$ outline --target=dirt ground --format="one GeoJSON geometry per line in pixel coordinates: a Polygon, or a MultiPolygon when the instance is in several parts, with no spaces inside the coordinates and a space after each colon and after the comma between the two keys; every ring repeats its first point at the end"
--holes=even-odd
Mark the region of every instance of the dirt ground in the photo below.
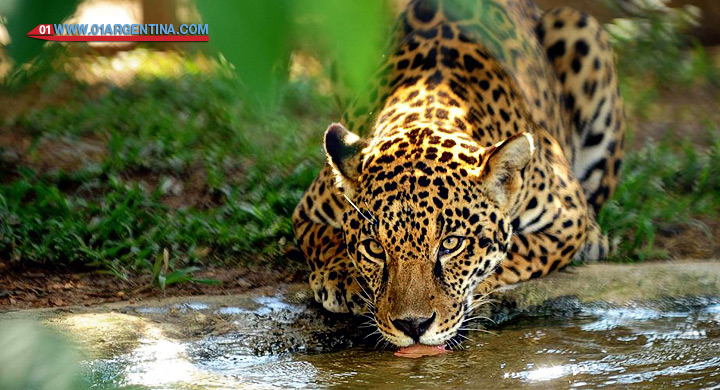
{"type": "Polygon", "coordinates": [[[193,275],[198,278],[214,279],[222,283],[218,285],[210,285],[195,283],[187,283],[168,286],[165,292],[156,287],[151,287],[149,277],[134,277],[129,281],[124,281],[115,276],[89,271],[62,271],[42,269],[13,269],[7,263],[0,261],[0,312],[34,308],[74,306],[89,306],[104,303],[125,301],[129,303],[136,303],[155,298],[203,295],[232,295],[242,293],[257,287],[305,281],[305,271],[284,271],[269,269],[242,267],[222,267],[206,269],[193,275]]]}

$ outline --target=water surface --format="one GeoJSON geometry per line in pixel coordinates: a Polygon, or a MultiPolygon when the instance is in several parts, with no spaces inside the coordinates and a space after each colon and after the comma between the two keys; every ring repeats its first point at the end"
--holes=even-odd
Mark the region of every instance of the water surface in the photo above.
{"type": "Polygon", "coordinates": [[[166,339],[160,334],[141,340],[140,347],[131,353],[112,358],[92,361],[86,364],[87,379],[97,388],[158,389],[241,389],[291,388],[304,389],[328,388],[396,389],[434,388],[442,383],[447,388],[486,388],[503,389],[526,388],[631,388],[636,389],[685,388],[720,389],[720,304],[706,307],[673,311],[660,311],[642,308],[618,309],[587,309],[572,318],[528,319],[514,322],[492,330],[493,334],[473,332],[464,344],[464,349],[440,356],[413,359],[395,358],[392,351],[360,347],[329,353],[316,354],[298,353],[279,355],[257,356],[237,341],[243,334],[207,338],[199,341],[183,342],[166,339]]]}

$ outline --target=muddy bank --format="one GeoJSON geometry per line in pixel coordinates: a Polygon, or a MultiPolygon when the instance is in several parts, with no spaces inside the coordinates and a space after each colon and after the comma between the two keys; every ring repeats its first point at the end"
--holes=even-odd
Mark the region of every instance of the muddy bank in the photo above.
{"type": "Polygon", "coordinates": [[[568,269],[550,276],[513,287],[497,297],[501,303],[490,309],[494,320],[501,322],[520,316],[550,316],[571,315],[587,307],[631,307],[640,306],[662,310],[672,310],[679,306],[695,307],[720,298],[720,261],[710,260],[706,261],[685,261],[661,263],[619,264],[592,264],[568,269]]]}
{"type": "Polygon", "coordinates": [[[43,268],[16,268],[0,259],[0,313],[11,310],[84,306],[96,306],[107,303],[120,302],[141,302],[162,297],[184,297],[189,300],[191,296],[208,295],[240,295],[262,286],[274,286],[280,283],[292,283],[304,281],[307,273],[300,265],[303,261],[291,257],[292,253],[288,252],[289,262],[281,269],[258,260],[258,264],[250,266],[238,266],[208,267],[193,274],[196,278],[217,280],[218,284],[183,283],[170,285],[163,291],[154,285],[150,274],[132,276],[125,280],[110,274],[103,274],[96,271],[67,270],[63,271],[43,268]]]}

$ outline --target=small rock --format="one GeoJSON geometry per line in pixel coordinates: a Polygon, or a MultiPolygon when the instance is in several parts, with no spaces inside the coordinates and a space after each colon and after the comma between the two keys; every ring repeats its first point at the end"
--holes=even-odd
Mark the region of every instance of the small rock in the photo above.
{"type": "Polygon", "coordinates": [[[64,300],[63,300],[60,298],[51,298],[50,300],[49,298],[49,303],[53,306],[64,306],[65,304],[64,300]]]}
{"type": "Polygon", "coordinates": [[[207,256],[210,254],[211,250],[211,248],[207,247],[200,247],[202,248],[197,248],[195,251],[195,255],[198,257],[202,258],[207,256]]]}
{"type": "Polygon", "coordinates": [[[246,279],[244,278],[239,278],[237,281],[237,286],[244,289],[248,289],[254,286],[253,285],[253,284],[246,279]]]}

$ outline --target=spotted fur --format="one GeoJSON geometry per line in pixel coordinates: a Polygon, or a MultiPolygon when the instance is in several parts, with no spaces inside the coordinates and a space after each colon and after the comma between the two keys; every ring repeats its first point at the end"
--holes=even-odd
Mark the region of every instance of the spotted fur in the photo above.
{"type": "Polygon", "coordinates": [[[566,266],[573,258],[596,259],[608,254],[608,241],[596,224],[595,213],[612,194],[619,178],[624,122],[613,58],[605,33],[592,17],[565,7],[541,13],[531,1],[511,0],[446,1],[412,0],[396,25],[393,50],[366,94],[354,100],[340,121],[327,128],[324,143],[328,161],[295,210],[293,221],[297,240],[311,267],[310,284],[316,300],[333,312],[370,312],[383,338],[399,347],[415,343],[441,345],[455,337],[478,297],[500,286],[539,277],[566,266]]]}

